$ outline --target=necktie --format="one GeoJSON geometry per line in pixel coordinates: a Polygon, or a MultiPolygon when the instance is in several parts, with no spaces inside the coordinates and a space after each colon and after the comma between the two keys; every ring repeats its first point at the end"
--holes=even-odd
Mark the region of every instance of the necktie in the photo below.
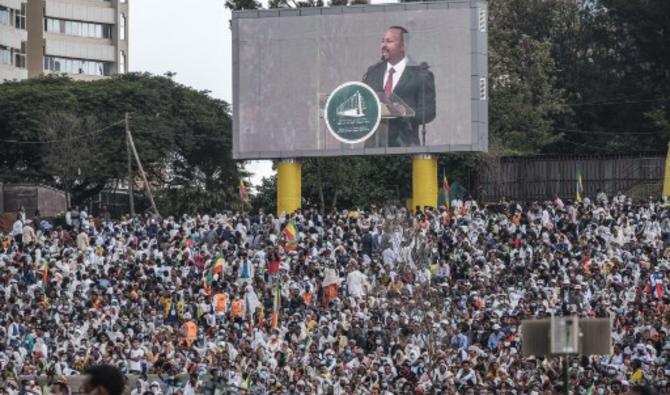
{"type": "Polygon", "coordinates": [[[390,68],[388,72],[388,75],[386,83],[384,87],[384,92],[385,98],[389,98],[391,96],[393,89],[393,75],[395,72],[394,68],[390,68]]]}

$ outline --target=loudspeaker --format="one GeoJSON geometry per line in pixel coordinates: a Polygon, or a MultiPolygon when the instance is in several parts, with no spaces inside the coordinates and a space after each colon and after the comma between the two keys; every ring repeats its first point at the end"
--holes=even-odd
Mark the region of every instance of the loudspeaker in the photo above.
{"type": "Polygon", "coordinates": [[[579,350],[579,354],[584,355],[611,355],[613,351],[612,340],[612,321],[608,318],[597,318],[593,319],[580,320],[579,324],[581,335],[581,340],[579,350]]]}
{"type": "Polygon", "coordinates": [[[612,351],[612,322],[610,318],[580,319],[576,316],[554,317],[550,319],[528,320],[522,321],[521,334],[521,351],[524,356],[546,356],[558,354],[603,355],[610,355],[612,351]]]}
{"type": "Polygon", "coordinates": [[[541,319],[539,320],[526,320],[522,321],[521,336],[522,354],[525,356],[545,356],[550,354],[550,326],[551,324],[549,319],[541,319]]]}

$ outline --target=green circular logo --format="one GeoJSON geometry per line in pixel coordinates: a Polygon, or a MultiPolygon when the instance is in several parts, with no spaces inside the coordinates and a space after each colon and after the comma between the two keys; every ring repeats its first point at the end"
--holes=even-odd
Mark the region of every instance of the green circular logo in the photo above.
{"type": "Polygon", "coordinates": [[[334,89],[327,99],[324,111],[324,117],[327,128],[336,139],[342,142],[352,144],[363,142],[375,133],[381,119],[381,106],[376,93],[366,84],[359,82],[347,82],[334,89]]]}

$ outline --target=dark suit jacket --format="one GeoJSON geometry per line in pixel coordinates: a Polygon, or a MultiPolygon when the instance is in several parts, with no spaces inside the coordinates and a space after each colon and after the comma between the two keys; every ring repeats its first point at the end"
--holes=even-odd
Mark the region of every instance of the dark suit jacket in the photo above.
{"type": "MultiPolygon", "coordinates": [[[[392,119],[388,121],[388,147],[398,147],[417,146],[421,144],[419,137],[419,129],[423,120],[426,124],[434,120],[436,114],[434,77],[432,72],[408,61],[407,65],[402,75],[394,88],[393,92],[415,111],[415,117],[392,119]]],[[[380,62],[370,67],[363,78],[363,82],[377,92],[383,92],[383,81],[387,66],[387,62],[380,62]]]]}

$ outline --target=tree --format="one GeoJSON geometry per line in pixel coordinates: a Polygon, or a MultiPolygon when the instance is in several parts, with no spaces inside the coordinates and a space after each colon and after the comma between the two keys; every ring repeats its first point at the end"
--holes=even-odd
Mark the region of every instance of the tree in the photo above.
{"type": "Polygon", "coordinates": [[[159,200],[168,207],[179,211],[192,209],[195,202],[210,210],[224,208],[236,203],[236,190],[239,174],[236,162],[232,160],[230,107],[227,103],[211,98],[206,91],[197,91],[176,83],[169,78],[141,73],[133,73],[91,82],[75,81],[60,75],[0,84],[0,139],[13,141],[0,145],[0,173],[5,181],[41,182],[58,187],[65,180],[57,167],[63,169],[66,163],[56,161],[57,149],[41,143],[57,140],[61,154],[74,153],[71,159],[74,164],[88,163],[74,182],[69,182],[74,202],[81,202],[106,187],[127,176],[125,130],[121,122],[126,112],[130,113],[130,126],[140,158],[153,186],[158,189],[159,200]],[[75,130],[66,130],[62,127],[47,127],[43,114],[61,113],[49,122],[76,126],[75,130]],[[94,124],[104,130],[89,140],[79,138],[94,124]],[[92,148],[78,153],[70,137],[76,137],[77,144],[90,142],[92,148]],[[75,124],[77,118],[81,124],[75,124]]]}
{"type": "Polygon", "coordinates": [[[99,126],[94,116],[78,117],[68,112],[56,111],[42,115],[39,123],[44,141],[49,143],[43,145],[43,160],[45,167],[45,171],[52,175],[55,186],[65,191],[68,202],[73,189],[95,176],[103,164],[99,162],[99,158],[95,153],[95,144],[96,134],[100,134],[99,126]]]}
{"type": "Polygon", "coordinates": [[[322,213],[333,208],[350,207],[363,207],[372,203],[381,204],[389,203],[398,204],[408,195],[411,187],[411,172],[404,171],[403,167],[408,165],[411,171],[410,161],[408,157],[400,156],[393,156],[381,161],[377,158],[361,157],[312,158],[303,160],[303,196],[306,204],[319,207],[322,213]]]}
{"type": "Polygon", "coordinates": [[[277,193],[276,176],[262,178],[260,185],[256,187],[256,192],[252,195],[250,200],[252,207],[256,210],[263,209],[267,212],[273,213],[276,212],[276,199],[277,193]]]}
{"type": "Polygon", "coordinates": [[[489,48],[489,127],[490,145],[492,149],[515,154],[535,153],[561,137],[553,128],[554,119],[566,111],[564,104],[565,99],[563,90],[557,86],[558,69],[551,53],[551,41],[547,34],[540,34],[535,26],[538,22],[537,17],[547,19],[546,15],[552,12],[546,2],[536,0],[532,1],[492,1],[489,8],[489,42],[494,43],[489,48]]]}
{"type": "Polygon", "coordinates": [[[629,152],[632,146],[639,150],[657,150],[663,152],[670,134],[667,121],[670,114],[667,91],[670,87],[670,47],[668,33],[670,29],[670,3],[662,0],[627,2],[619,0],[600,0],[587,3],[583,17],[592,40],[588,60],[590,64],[584,65],[583,69],[590,67],[591,73],[584,78],[576,78],[574,83],[581,83],[585,87],[577,87],[575,91],[583,90],[588,94],[576,111],[581,129],[594,132],[577,136],[576,140],[583,143],[583,151],[605,150],[629,152]]]}
{"type": "Polygon", "coordinates": [[[260,3],[255,0],[225,0],[225,6],[232,10],[243,10],[256,9],[261,7],[260,3]]]}

